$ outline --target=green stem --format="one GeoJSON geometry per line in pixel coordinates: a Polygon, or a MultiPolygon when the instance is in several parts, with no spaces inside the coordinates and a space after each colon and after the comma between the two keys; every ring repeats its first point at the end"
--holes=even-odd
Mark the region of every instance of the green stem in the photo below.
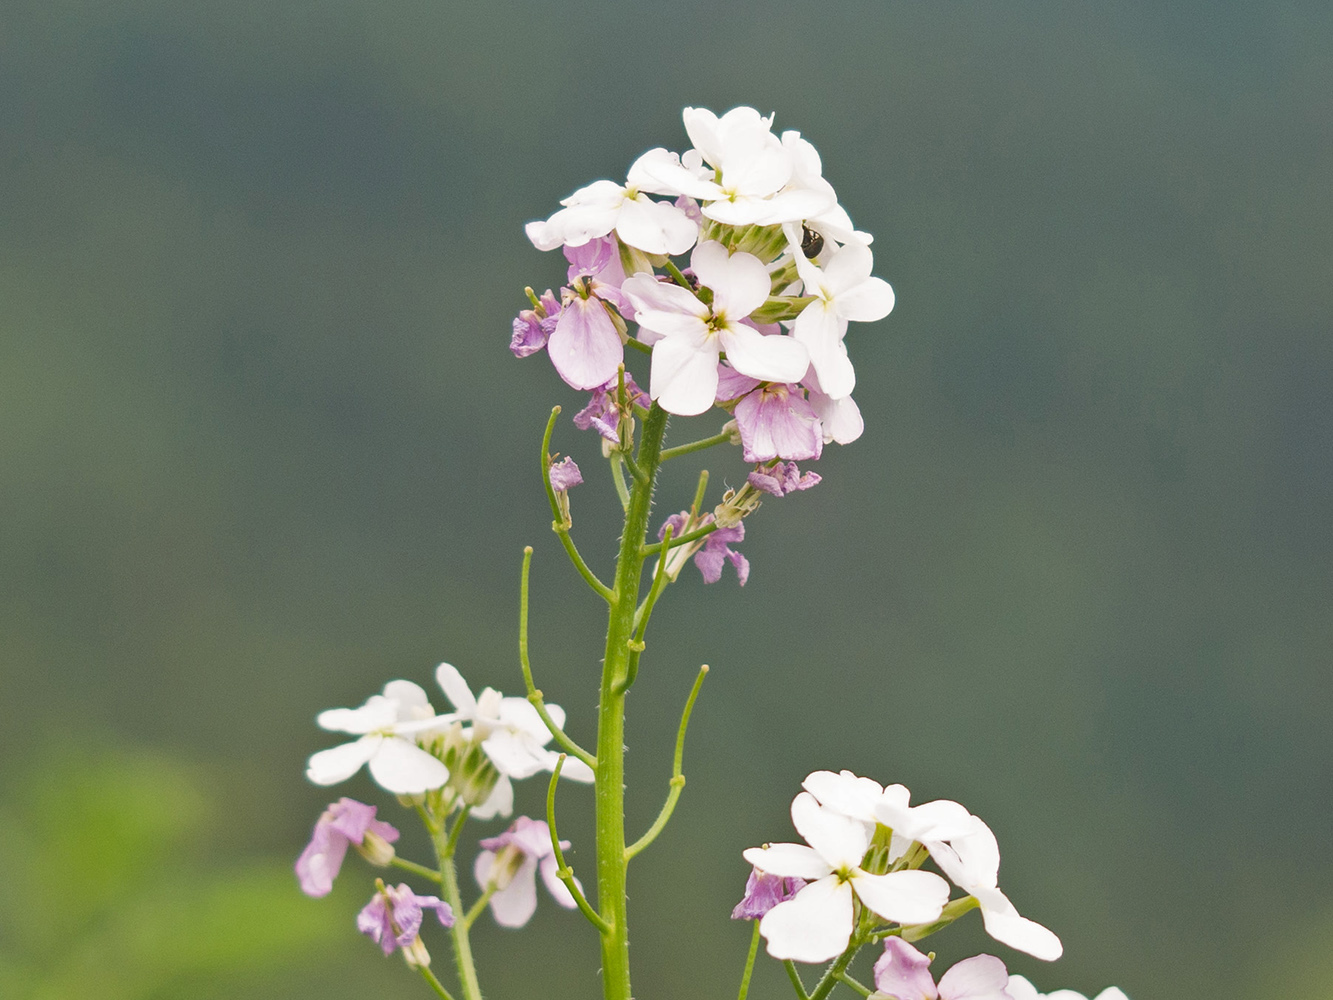
{"type": "Polygon", "coordinates": [[[489,902],[491,898],[497,890],[493,882],[487,886],[481,895],[474,903],[462,919],[469,930],[489,902]]]}
{"type": "Polygon", "coordinates": [[[541,459],[542,478],[553,515],[552,529],[558,536],[570,560],[592,590],[609,603],[612,599],[612,592],[591,570],[581,556],[569,533],[572,525],[562,512],[550,479],[551,456],[549,449],[555,423],[562,408],[558,405],[552,408],[543,437],[541,459]]]}
{"type": "Polygon", "coordinates": [[[392,866],[407,871],[438,883],[442,880],[439,872],[426,866],[396,856],[388,863],[392,866]]]}
{"type": "Polygon", "coordinates": [[[418,966],[418,970],[426,981],[443,1000],[454,1000],[451,995],[439,981],[427,965],[418,966]]]}
{"type": "MultiPolygon", "coordinates": [[[[429,826],[440,866],[441,886],[442,895],[457,918],[465,913],[462,901],[453,854],[459,832],[469,810],[464,808],[452,831],[447,831],[444,823],[431,823],[429,826]]],[[[481,993],[470,945],[469,928],[464,919],[455,919],[450,931],[461,990],[465,1000],[481,1000],[481,993]]]]}
{"type": "Polygon", "coordinates": [[[625,340],[626,345],[647,354],[651,355],[652,351],[651,345],[646,344],[632,337],[630,337],[625,340]]]}
{"type": "Polygon", "coordinates": [[[824,1000],[836,985],[864,943],[863,939],[854,933],[847,948],[834,961],[809,996],[809,1000],[824,1000]]]}
{"type": "Polygon", "coordinates": [[[624,474],[624,466],[621,453],[614,453],[610,460],[613,482],[623,510],[627,509],[630,497],[624,474]]]}
{"type": "Polygon", "coordinates": [[[667,798],[659,815],[647,832],[633,844],[625,849],[625,860],[629,861],[653,842],[669,821],[686,782],[682,770],[684,742],[693,707],[709,668],[703,664],[692,688],[682,713],[673,760],[673,770],[667,798]]]}
{"type": "Polygon", "coordinates": [[[654,486],[667,420],[667,412],[654,403],[644,421],[636,465],[645,477],[634,482],[625,516],[610,606],[598,711],[597,767],[595,781],[597,879],[600,916],[609,926],[601,938],[603,985],[605,1000],[631,1000],[627,908],[624,815],[624,714],[626,694],[623,685],[628,676],[644,558],[642,547],[647,534],[654,486]]]}
{"type": "Polygon", "coordinates": [[[760,939],[759,921],[754,919],[752,935],[737,1000],[746,1000],[751,979],[760,939]]]}
{"type": "Polygon", "coordinates": [[[677,538],[649,545],[643,546],[643,555],[659,554],[669,549],[706,537],[718,529],[719,525],[715,521],[705,526],[683,534],[677,538]]]}
{"type": "Polygon", "coordinates": [[[664,263],[664,267],[678,285],[694,293],[695,288],[672,261],[668,260],[664,263]]]}
{"type": "Polygon", "coordinates": [[[662,452],[661,460],[665,462],[683,455],[703,450],[721,444],[726,444],[733,440],[733,432],[724,429],[716,435],[685,444],[666,449],[662,452]]]}
{"type": "Polygon", "coordinates": [[[844,984],[850,987],[864,997],[870,997],[873,991],[868,988],[852,977],[845,972],[839,974],[837,978],[844,984]]]}
{"type": "Polygon", "coordinates": [[[546,804],[547,825],[557,866],[557,876],[564,884],[582,913],[602,935],[610,933],[610,925],[591,907],[574,877],[572,870],[566,863],[558,836],[555,812],[555,797],[559,776],[567,756],[562,753],[558,760],[549,783],[546,804]]]}
{"type": "Polygon", "coordinates": [[[542,692],[535,687],[528,650],[529,593],[530,568],[533,551],[532,546],[526,546],[524,552],[521,574],[520,603],[519,643],[520,662],[528,699],[549,731],[560,746],[592,768],[596,768],[596,759],[569,737],[550,715],[544,704],[542,692]]]}
{"type": "Polygon", "coordinates": [[[797,970],[793,961],[789,960],[785,960],[783,964],[800,1000],[809,1000],[809,995],[806,991],[798,970],[797,970]]]}

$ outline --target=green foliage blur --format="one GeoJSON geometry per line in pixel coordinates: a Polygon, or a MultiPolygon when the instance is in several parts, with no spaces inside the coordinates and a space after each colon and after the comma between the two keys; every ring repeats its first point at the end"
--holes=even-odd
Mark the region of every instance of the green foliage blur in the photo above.
{"type": "MultiPolygon", "coordinates": [[[[524,285],[559,287],[563,262],[530,248],[521,227],[593,178],[617,176],[647,147],[684,147],[680,107],[754,104],[809,138],[899,300],[890,318],[848,334],[867,434],[821,460],[819,489],[767,504],[746,526],[751,582],[703,587],[691,569],[659,604],[628,716],[629,831],[646,828],[664,797],[677,713],[700,662],[712,667],[685,750],[688,785],[671,825],[630,876],[636,991],[646,1000],[732,996],[749,933],[726,919],[746,878],[741,849],[790,836],[788,803],[808,770],[840,766],[967,805],[997,830],[1004,886],[1020,909],[1062,935],[1067,956],[1054,966],[1001,954],[1043,989],[1123,987],[1133,1000],[1333,995],[1333,614],[1333,64],[1328,3],[837,2],[638,5],[433,0],[5,1],[0,28],[0,997],[421,997],[423,985],[352,930],[374,875],[351,863],[329,899],[300,898],[289,868],[325,803],[343,793],[384,805],[382,819],[411,825],[367,780],[320,791],[301,778],[306,756],[334,742],[312,724],[320,709],[359,703],[395,676],[422,682],[447,658],[474,683],[516,693],[516,581],[522,545],[534,544],[532,641],[537,682],[590,739],[602,621],[554,542],[536,470],[539,434],[552,404],[565,407],[554,447],[575,456],[589,481],[572,496],[576,538],[599,572],[610,564],[616,507],[596,445],[566,419],[582,404],[539,356],[517,362],[505,348],[524,285]]],[[[476,945],[487,995],[595,996],[597,947],[577,918],[546,906],[521,934],[479,923],[476,945]]],[[[586,795],[574,788],[560,802],[575,871],[587,865],[586,795]]],[[[943,965],[989,946],[974,918],[938,944],[943,965]]],[[[698,464],[681,462],[659,493],[662,516],[686,505],[698,464]]],[[[705,458],[718,488],[743,476],[739,457],[717,450],[705,458]]],[[[784,996],[783,974],[761,962],[753,997],[784,996]]],[[[704,418],[672,422],[672,441],[716,431],[704,418]]],[[[519,811],[540,810],[540,789],[519,788],[519,811]]]]}

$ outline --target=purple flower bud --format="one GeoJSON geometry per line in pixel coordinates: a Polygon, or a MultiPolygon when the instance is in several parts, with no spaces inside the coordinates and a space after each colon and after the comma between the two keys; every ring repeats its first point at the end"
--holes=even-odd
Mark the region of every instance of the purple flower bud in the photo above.
{"type": "Polygon", "coordinates": [[[737,920],[748,919],[759,919],[779,903],[793,898],[806,884],[805,880],[798,878],[776,876],[754,868],[748,878],[743,899],[736,905],[731,914],[731,919],[737,920]]]}
{"type": "Polygon", "coordinates": [[[314,825],[311,840],[296,862],[295,869],[302,891],[313,897],[322,897],[329,893],[343,861],[349,844],[362,845],[368,834],[374,834],[380,842],[391,843],[399,839],[399,832],[389,824],[375,819],[376,807],[345,797],[327,808],[314,825]]]}

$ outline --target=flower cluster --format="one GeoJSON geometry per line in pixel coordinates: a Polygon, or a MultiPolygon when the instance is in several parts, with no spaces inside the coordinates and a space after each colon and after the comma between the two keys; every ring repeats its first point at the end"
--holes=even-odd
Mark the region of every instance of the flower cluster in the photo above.
{"type": "MultiPolygon", "coordinates": [[[[631,322],[639,326],[632,344],[651,353],[648,397],[675,415],[699,415],[715,405],[734,415],[746,462],[818,459],[825,443],[855,441],[864,427],[852,395],[856,377],[844,343],[849,322],[881,320],[895,304],[891,286],[872,275],[871,235],[855,229],[826,179],[817,150],[796,131],[772,132],[772,118],[740,106],[719,117],[706,109],[686,108],[682,116],[692,147],[681,155],[658,147],[636,159],[623,184],[601,179],[573,193],[549,219],[527,224],[528,237],[539,250],[564,249],[568,284],[557,293],[529,294],[532,306],[515,318],[511,350],[522,358],[545,348],[557,372],[572,388],[594,392],[581,426],[588,426],[608,411],[606,398],[624,364],[631,322]],[[684,270],[671,261],[690,254],[684,270]]],[[[594,424],[604,437],[614,441],[614,420],[594,424]]]]}
{"type": "Polygon", "coordinates": [[[886,922],[903,926],[926,925],[939,919],[950,896],[949,884],[938,875],[918,869],[928,856],[953,883],[977,901],[986,930],[993,938],[1041,959],[1054,960],[1063,952],[1059,939],[1042,925],[1021,916],[996,884],[1000,858],[993,833],[985,823],[955,802],[939,800],[910,807],[908,790],[899,784],[884,788],[872,780],[847,772],[816,771],[807,777],[791,806],[792,821],[807,844],[778,844],[746,850],[744,856],[755,868],[771,875],[808,880],[809,884],[765,913],[759,927],[774,958],[817,963],[834,957],[847,948],[854,929],[855,901],[886,922]]]}

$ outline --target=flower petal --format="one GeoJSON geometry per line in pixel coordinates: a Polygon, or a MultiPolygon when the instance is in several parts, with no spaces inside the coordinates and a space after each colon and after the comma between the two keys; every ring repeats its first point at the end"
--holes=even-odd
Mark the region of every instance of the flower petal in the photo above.
{"type": "Polygon", "coordinates": [[[838,773],[824,770],[811,773],[802,783],[802,787],[816,798],[820,804],[844,815],[867,822],[875,822],[874,807],[885,791],[881,785],[869,778],[857,776],[853,772],[845,770],[838,773]]]}
{"type": "Polygon", "coordinates": [[[847,947],[853,928],[853,899],[850,885],[840,882],[836,876],[830,875],[806,886],[791,900],[778,904],[763,917],[760,923],[760,932],[766,940],[768,953],[775,958],[811,963],[823,962],[836,956],[847,947]]]}
{"type": "Polygon", "coordinates": [[[892,310],[895,303],[895,294],[888,282],[876,277],[869,277],[860,284],[840,293],[835,300],[837,313],[843,319],[861,322],[872,322],[885,318],[892,310]]]}
{"type": "Polygon", "coordinates": [[[801,792],[794,798],[791,808],[792,825],[833,870],[858,868],[870,844],[873,827],[866,823],[821,806],[809,792],[801,792]]]}
{"type": "Polygon", "coordinates": [[[680,255],[688,251],[698,238],[699,226],[681,210],[668,202],[655,202],[643,194],[635,198],[628,198],[621,204],[615,227],[617,234],[624,243],[650,254],[680,255]]]}
{"type": "Polygon", "coordinates": [[[1009,978],[1004,964],[999,958],[989,955],[978,955],[956,963],[942,976],[939,983],[939,992],[942,1000],[1010,1000],[1005,990],[1009,978]]]}
{"type": "Polygon", "coordinates": [[[791,337],[781,336],[764,336],[745,324],[729,323],[719,334],[720,345],[726,352],[728,362],[739,372],[761,380],[788,383],[794,383],[803,376],[810,365],[811,359],[806,347],[791,337]]]}
{"type": "Polygon", "coordinates": [[[436,681],[459,713],[468,718],[475,717],[476,700],[466,681],[455,667],[447,663],[440,663],[435,672],[436,681]]]}
{"type": "Polygon", "coordinates": [[[369,762],[369,769],[373,778],[385,789],[396,794],[407,795],[418,794],[442,786],[448,779],[450,773],[442,762],[411,742],[397,737],[387,737],[369,762]]]}
{"type": "Polygon", "coordinates": [[[885,919],[905,924],[928,923],[937,919],[949,897],[949,884],[934,873],[917,870],[908,870],[875,876],[858,869],[853,873],[852,884],[857,895],[865,905],[885,919]]]}
{"type": "Polygon", "coordinates": [[[376,734],[363,737],[356,741],[318,752],[309,758],[306,775],[311,782],[320,785],[332,785],[351,777],[375,754],[385,737],[376,734]]]}
{"type": "Polygon", "coordinates": [[[615,376],[623,358],[623,345],[619,333],[601,300],[593,297],[585,299],[573,294],[568,298],[547,344],[547,350],[553,364],[563,380],[575,389],[588,390],[599,387],[615,376]]]}
{"type": "Polygon", "coordinates": [[[536,911],[537,901],[535,880],[537,859],[529,855],[525,858],[508,886],[494,894],[490,901],[490,907],[496,922],[505,927],[516,928],[524,926],[536,911]]]}
{"type": "Polygon", "coordinates": [[[317,724],[323,729],[362,735],[390,727],[398,720],[398,710],[397,703],[381,695],[374,695],[360,707],[355,709],[339,708],[327,710],[319,714],[316,719],[317,724]]]}
{"type": "Polygon", "coordinates": [[[1021,916],[1011,902],[998,889],[976,894],[981,904],[982,917],[985,929],[992,938],[1044,961],[1054,961],[1062,955],[1063,947],[1059,937],[1041,924],[1021,916]]]}
{"type": "Polygon", "coordinates": [[[713,405],[717,383],[717,351],[694,346],[685,337],[666,337],[654,345],[650,373],[650,395],[669,413],[685,416],[703,413],[713,405]]]}
{"type": "Polygon", "coordinates": [[[788,843],[779,843],[760,848],[750,848],[743,852],[743,857],[758,869],[773,875],[800,878],[813,881],[829,875],[832,870],[828,863],[810,846],[788,843]]]}

